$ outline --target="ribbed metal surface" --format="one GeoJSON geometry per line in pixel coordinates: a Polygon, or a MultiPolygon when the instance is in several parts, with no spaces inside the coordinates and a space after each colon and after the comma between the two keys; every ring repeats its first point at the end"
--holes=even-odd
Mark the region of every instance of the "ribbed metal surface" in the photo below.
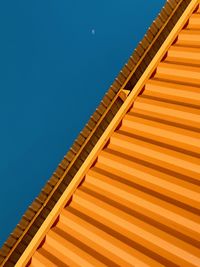
{"type": "Polygon", "coordinates": [[[143,92],[137,98],[132,107],[123,119],[120,128],[111,136],[109,144],[100,152],[97,162],[88,172],[83,183],[76,190],[70,203],[61,213],[58,221],[47,234],[44,244],[34,253],[30,266],[140,266],[200,266],[200,188],[200,166],[199,162],[200,150],[199,134],[200,130],[200,15],[198,10],[191,18],[187,27],[180,32],[176,42],[170,48],[164,60],[159,64],[153,77],[146,84],[143,92]]]}

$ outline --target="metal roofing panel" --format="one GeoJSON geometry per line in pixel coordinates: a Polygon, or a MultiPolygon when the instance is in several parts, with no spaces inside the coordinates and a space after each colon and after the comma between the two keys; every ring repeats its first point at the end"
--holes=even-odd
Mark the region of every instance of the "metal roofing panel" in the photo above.
{"type": "MultiPolygon", "coordinates": [[[[124,101],[117,113],[95,145],[66,189],[62,188],[63,194],[57,199],[46,219],[31,241],[27,241],[27,248],[15,266],[29,266],[35,267],[46,266],[190,266],[200,266],[200,163],[200,144],[199,140],[200,124],[200,63],[200,22],[199,1],[192,0],[170,34],[168,33],[167,38],[141,76],[137,78],[137,83],[126,99],[126,91],[122,90],[135,84],[130,73],[121,89],[124,93],[120,96],[124,101]]],[[[168,22],[163,20],[167,13],[173,12],[171,7],[174,1],[168,1],[157,22],[162,21],[162,25],[168,22]]],[[[63,174],[68,161],[61,164],[60,170],[63,174]]],[[[45,205],[38,200],[38,204],[45,212],[45,205]]],[[[14,266],[9,260],[4,266],[14,266]]],[[[17,248],[24,250],[23,244],[17,248]]],[[[45,188],[46,192],[51,189],[45,188]]],[[[56,182],[59,177],[55,177],[56,182]]]]}
{"type": "Polygon", "coordinates": [[[147,80],[142,92],[136,99],[121,121],[120,127],[115,130],[105,147],[101,150],[95,163],[87,172],[80,186],[75,190],[70,203],[62,209],[57,221],[47,233],[43,244],[33,255],[30,266],[152,266],[200,266],[200,192],[199,188],[200,176],[200,144],[199,140],[200,124],[200,93],[199,89],[200,81],[200,67],[199,63],[200,51],[200,14],[197,10],[191,17],[186,27],[180,31],[176,42],[172,44],[166,55],[157,66],[153,76],[147,80]]]}

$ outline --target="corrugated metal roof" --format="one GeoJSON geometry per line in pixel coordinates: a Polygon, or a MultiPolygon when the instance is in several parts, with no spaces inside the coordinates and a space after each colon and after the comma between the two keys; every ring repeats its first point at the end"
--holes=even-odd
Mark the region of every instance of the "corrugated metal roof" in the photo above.
{"type": "Polygon", "coordinates": [[[123,117],[119,126],[112,134],[107,144],[100,152],[96,161],[87,172],[82,182],[75,191],[70,201],[61,211],[57,220],[48,232],[40,247],[35,250],[29,266],[157,266],[200,266],[200,191],[199,187],[200,171],[200,144],[199,140],[200,124],[200,30],[200,13],[198,8],[191,16],[187,25],[180,31],[176,40],[171,46],[165,56],[157,66],[153,74],[145,83],[143,90],[137,97],[123,117]]]}
{"type": "Polygon", "coordinates": [[[118,266],[200,266],[200,191],[199,187],[200,169],[199,159],[200,151],[199,133],[200,129],[200,63],[200,15],[199,0],[169,0],[123,69],[98,108],[52,177],[36,200],[25,214],[22,221],[0,251],[0,262],[5,266],[118,266]],[[126,99],[124,89],[131,91],[126,99]]]}

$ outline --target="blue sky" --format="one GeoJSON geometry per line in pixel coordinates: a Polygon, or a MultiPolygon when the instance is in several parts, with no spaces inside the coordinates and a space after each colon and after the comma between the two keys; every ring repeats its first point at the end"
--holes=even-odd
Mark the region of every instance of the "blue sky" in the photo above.
{"type": "Polygon", "coordinates": [[[1,207],[0,224],[0,247],[14,228],[27,208],[38,194],[94,111],[116,76],[127,60],[164,4],[165,0],[98,0],[56,0],[58,1],[44,0],[24,1],[9,0],[0,2],[0,157],[0,203],[1,207]]]}

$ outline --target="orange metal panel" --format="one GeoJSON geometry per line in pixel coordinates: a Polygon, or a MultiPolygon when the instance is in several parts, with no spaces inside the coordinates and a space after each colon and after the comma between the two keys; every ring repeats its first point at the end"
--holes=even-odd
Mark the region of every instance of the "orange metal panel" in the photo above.
{"type": "Polygon", "coordinates": [[[111,135],[107,144],[99,152],[96,162],[86,170],[83,182],[76,189],[72,196],[71,202],[61,209],[58,219],[47,233],[44,243],[33,254],[30,266],[174,266],[200,266],[200,161],[200,144],[199,139],[200,121],[200,15],[198,10],[192,14],[186,27],[179,32],[177,40],[169,48],[166,56],[157,65],[153,76],[146,80],[141,94],[133,101],[132,106],[122,117],[120,125],[111,135]]]}

